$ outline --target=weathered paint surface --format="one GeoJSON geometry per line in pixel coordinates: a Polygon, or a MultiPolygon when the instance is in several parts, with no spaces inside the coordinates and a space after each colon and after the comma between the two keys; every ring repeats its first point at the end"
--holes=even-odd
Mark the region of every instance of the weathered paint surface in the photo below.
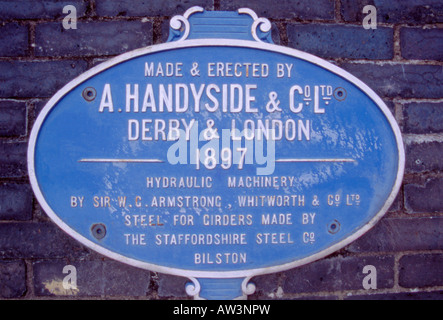
{"type": "MultiPolygon", "coordinates": [[[[403,148],[398,128],[387,107],[373,91],[353,76],[321,59],[299,51],[273,45],[265,34],[270,28],[261,28],[251,39],[206,40],[186,32],[178,41],[129,52],[92,69],[68,84],[50,100],[37,120],[30,140],[29,169],[33,186],[41,205],[54,221],[76,239],[105,255],[139,267],[191,277],[227,278],[244,277],[286,269],[318,259],[348,244],[373,226],[391,205],[400,185],[404,162],[403,148]],[[266,130],[268,137],[259,139],[253,129],[266,130]],[[177,139],[178,128],[185,134],[177,139]],[[236,146],[237,136],[243,142],[236,146]]],[[[253,17],[251,25],[259,28],[258,17],[253,17]]]]}

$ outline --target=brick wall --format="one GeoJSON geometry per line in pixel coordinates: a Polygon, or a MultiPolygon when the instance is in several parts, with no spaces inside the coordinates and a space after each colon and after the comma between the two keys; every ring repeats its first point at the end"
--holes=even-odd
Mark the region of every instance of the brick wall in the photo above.
{"type": "Polygon", "coordinates": [[[390,108],[402,129],[406,150],[406,170],[401,191],[391,209],[373,229],[352,244],[321,260],[295,269],[254,278],[258,290],[249,299],[443,299],[443,289],[443,4],[442,0],[319,0],[277,1],[225,0],[153,1],[81,0],[59,1],[26,0],[22,1],[0,1],[0,299],[83,298],[166,299],[187,298],[184,288],[187,279],[138,269],[108,259],[90,250],[63,233],[45,214],[34,197],[29,184],[26,165],[27,144],[32,126],[38,114],[50,97],[67,82],[100,62],[129,50],[167,41],[169,18],[197,4],[208,10],[235,10],[241,7],[250,7],[259,15],[270,19],[273,24],[273,38],[276,43],[313,53],[347,70],[365,82],[381,96],[390,108]],[[61,283],[65,265],[73,265],[77,268],[79,290],[63,290],[61,283]],[[361,26],[365,15],[361,11],[367,3],[377,6],[378,29],[366,30],[361,26]],[[77,30],[65,30],[62,25],[64,5],[74,5],[77,10],[77,30]],[[377,289],[365,290],[362,285],[365,265],[373,265],[377,271],[377,289]]]}

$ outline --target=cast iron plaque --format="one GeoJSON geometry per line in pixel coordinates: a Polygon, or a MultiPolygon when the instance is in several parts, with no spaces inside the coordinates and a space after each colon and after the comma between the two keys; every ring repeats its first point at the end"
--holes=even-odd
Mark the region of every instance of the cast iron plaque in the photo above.
{"type": "Polygon", "coordinates": [[[169,42],[132,51],[98,65],[67,84],[46,105],[37,119],[30,138],[28,160],[31,183],[39,203],[55,223],[75,239],[104,255],[137,267],[190,278],[192,282],[186,291],[197,298],[221,299],[242,297],[255,291],[254,285],[247,282],[254,276],[293,268],[321,258],[347,245],[372,227],[390,207],[398,191],[403,173],[404,154],[400,131],[391,113],[383,102],[370,88],[347,72],[319,58],[300,51],[272,44],[269,21],[246,8],[233,12],[208,12],[194,6],[183,15],[172,18],[169,42]]]}

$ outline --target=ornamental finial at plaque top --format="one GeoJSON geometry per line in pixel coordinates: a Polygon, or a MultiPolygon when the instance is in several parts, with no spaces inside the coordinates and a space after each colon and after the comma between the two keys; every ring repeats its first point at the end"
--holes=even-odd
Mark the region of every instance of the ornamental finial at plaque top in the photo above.
{"type": "Polygon", "coordinates": [[[37,117],[29,138],[28,155],[28,171],[32,188],[40,205],[54,223],[76,240],[105,256],[139,268],[187,278],[186,293],[196,299],[245,299],[256,291],[256,285],[250,282],[253,277],[292,269],[323,258],[350,244],[373,227],[389,209],[401,186],[405,162],[404,148],[400,129],[388,107],[374,91],[350,73],[312,54],[274,44],[271,37],[271,23],[246,7],[232,11],[207,11],[200,7],[192,7],[183,14],[171,18],[168,42],[127,52],[95,66],[68,83],[50,99],[37,117]]]}
{"type": "Polygon", "coordinates": [[[190,39],[215,38],[239,39],[252,40],[262,42],[273,43],[271,37],[271,32],[272,25],[268,19],[260,17],[252,10],[248,8],[241,8],[234,12],[212,11],[206,11],[201,7],[195,6],[190,8],[182,15],[178,15],[171,18],[170,23],[170,33],[168,41],[182,41],[190,39]],[[210,31],[206,30],[208,26],[212,27],[210,31]],[[235,20],[235,24],[231,23],[235,20]]]}

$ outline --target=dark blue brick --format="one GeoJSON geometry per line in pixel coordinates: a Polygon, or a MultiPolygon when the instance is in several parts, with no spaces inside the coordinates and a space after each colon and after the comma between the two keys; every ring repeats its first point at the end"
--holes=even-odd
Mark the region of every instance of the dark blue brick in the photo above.
{"type": "Polygon", "coordinates": [[[276,294],[279,293],[279,278],[281,278],[281,273],[272,273],[270,274],[253,277],[250,282],[256,285],[256,290],[250,298],[264,299],[275,298],[279,298],[279,295],[276,294]]]}
{"type": "Polygon", "coordinates": [[[294,293],[324,291],[358,290],[363,288],[363,279],[368,275],[363,273],[363,268],[367,265],[372,265],[376,268],[377,274],[377,289],[386,288],[392,288],[394,284],[394,256],[384,256],[368,257],[336,257],[317,261],[285,272],[285,279],[283,289],[284,293],[294,293]]]}
{"type": "Polygon", "coordinates": [[[402,196],[402,192],[400,191],[397,195],[394,201],[391,205],[391,206],[388,210],[388,212],[394,212],[399,211],[401,210],[402,196]]]}
{"type": "Polygon", "coordinates": [[[26,120],[27,110],[26,103],[22,102],[12,101],[0,101],[0,136],[10,137],[15,136],[22,136],[26,135],[26,130],[27,118],[26,120]]]}
{"type": "Polygon", "coordinates": [[[443,254],[436,253],[434,254],[420,254],[403,256],[399,261],[399,285],[407,288],[439,286],[443,286],[443,254]]]}
{"type": "Polygon", "coordinates": [[[304,51],[317,55],[324,58],[342,58],[365,59],[392,59],[393,55],[393,28],[378,28],[374,30],[366,30],[362,27],[341,25],[313,24],[306,25],[296,24],[291,24],[287,26],[289,46],[304,51]]]}
{"type": "Polygon", "coordinates": [[[415,173],[431,171],[438,170],[443,170],[443,163],[441,160],[443,157],[443,143],[435,141],[436,142],[429,142],[415,143],[415,142],[407,144],[405,149],[406,153],[406,167],[405,169],[406,173],[415,173]]]}
{"type": "Polygon", "coordinates": [[[31,62],[25,61],[0,61],[0,81],[2,84],[0,87],[0,97],[51,97],[59,89],[75,77],[87,69],[87,62],[81,61],[35,61],[31,62]]]}
{"type": "Polygon", "coordinates": [[[143,17],[164,16],[180,14],[181,15],[189,8],[195,6],[200,6],[210,10],[213,6],[213,1],[209,0],[168,0],[160,1],[138,0],[101,0],[96,2],[96,11],[99,16],[132,16],[143,17]]]}
{"type": "Polygon", "coordinates": [[[408,250],[440,250],[443,246],[443,240],[441,236],[441,232],[443,223],[443,217],[425,217],[421,218],[389,218],[383,219],[379,222],[369,231],[346,248],[349,252],[398,252],[408,250]]]}
{"type": "Polygon", "coordinates": [[[374,5],[377,10],[377,18],[378,22],[387,23],[402,23],[427,24],[443,22],[443,3],[439,0],[404,0],[400,1],[378,0],[341,0],[341,13],[345,21],[356,22],[362,22],[366,14],[363,14],[362,11],[365,5],[374,5]]]}
{"type": "Polygon", "coordinates": [[[0,177],[3,178],[9,177],[10,178],[22,177],[26,176],[27,172],[26,151],[27,153],[27,143],[21,142],[6,142],[1,141],[0,144],[0,177]]]}
{"type": "Polygon", "coordinates": [[[104,288],[103,295],[120,296],[144,296],[149,293],[149,287],[151,280],[151,275],[150,271],[145,270],[131,266],[115,261],[103,261],[103,268],[104,288]]]}
{"type": "Polygon", "coordinates": [[[12,223],[0,223],[0,258],[5,259],[22,259],[26,258],[30,259],[37,258],[62,258],[85,257],[89,255],[90,251],[80,244],[75,240],[71,238],[52,223],[16,222],[12,223]]]}
{"type": "Polygon", "coordinates": [[[341,66],[364,82],[376,92],[383,97],[418,98],[443,98],[443,93],[442,87],[443,85],[443,66],[435,65],[396,64],[345,63],[341,66]]]}
{"type": "Polygon", "coordinates": [[[187,283],[193,283],[187,278],[170,275],[164,274],[158,274],[158,295],[163,298],[171,297],[174,298],[190,298],[190,296],[186,293],[185,289],[187,283]]]}
{"type": "Polygon", "coordinates": [[[286,19],[319,20],[317,19],[326,20],[334,20],[334,0],[322,0],[312,1],[308,0],[290,1],[277,1],[271,2],[262,0],[258,1],[238,0],[228,0],[220,2],[220,10],[233,11],[244,7],[252,9],[260,17],[271,19],[286,19]]]}
{"type": "Polygon", "coordinates": [[[38,261],[33,264],[34,276],[34,290],[37,296],[60,296],[65,297],[110,296],[143,297],[147,295],[150,281],[150,272],[148,271],[126,265],[116,261],[100,260],[94,260],[88,261],[76,260],[68,262],[56,260],[54,261],[38,261]],[[63,286],[63,279],[72,272],[63,273],[63,270],[66,265],[71,265],[75,267],[77,275],[77,290],[73,289],[65,289],[63,286]]]}
{"type": "Polygon", "coordinates": [[[71,29],[65,30],[60,23],[53,23],[41,24],[36,27],[36,46],[35,51],[37,56],[91,56],[114,55],[120,54],[134,49],[147,46],[152,44],[152,22],[126,21],[101,21],[99,22],[81,22],[77,23],[77,29],[71,29]]]}
{"type": "Polygon", "coordinates": [[[406,210],[410,213],[428,213],[443,212],[443,199],[441,196],[441,192],[443,189],[443,178],[429,178],[423,185],[417,184],[408,184],[404,186],[405,202],[405,206],[406,210]]]}
{"type": "Polygon", "coordinates": [[[24,261],[0,261],[0,298],[18,298],[24,296],[27,290],[26,285],[26,267],[24,261]]]}
{"type": "Polygon", "coordinates": [[[409,59],[437,60],[442,61],[443,59],[443,29],[438,28],[436,29],[408,28],[402,28],[400,34],[401,53],[404,58],[409,59]]]}
{"type": "Polygon", "coordinates": [[[160,27],[161,29],[161,37],[160,42],[163,43],[167,42],[167,40],[169,36],[170,25],[170,21],[168,20],[163,20],[160,27]]]}
{"type": "Polygon", "coordinates": [[[44,100],[36,101],[34,104],[35,108],[34,109],[34,117],[37,117],[40,112],[41,112],[44,107],[48,102],[50,100],[46,99],[42,99],[44,100]]]}
{"type": "Polygon", "coordinates": [[[403,106],[403,132],[406,133],[424,134],[435,133],[443,133],[443,103],[410,103],[403,106]]]}
{"type": "Polygon", "coordinates": [[[0,186],[0,220],[30,220],[32,217],[32,204],[33,200],[31,188],[27,185],[23,184],[3,183],[0,186]]]}
{"type": "Polygon", "coordinates": [[[82,0],[26,0],[16,1],[2,0],[0,3],[0,19],[41,19],[62,18],[66,16],[63,12],[63,8],[68,5],[74,5],[77,10],[77,17],[79,18],[85,15],[87,7],[87,2],[82,0]]]}
{"type": "Polygon", "coordinates": [[[28,46],[28,27],[14,23],[7,23],[7,24],[0,26],[0,56],[7,57],[23,56],[23,55],[27,54],[28,46]]]}

